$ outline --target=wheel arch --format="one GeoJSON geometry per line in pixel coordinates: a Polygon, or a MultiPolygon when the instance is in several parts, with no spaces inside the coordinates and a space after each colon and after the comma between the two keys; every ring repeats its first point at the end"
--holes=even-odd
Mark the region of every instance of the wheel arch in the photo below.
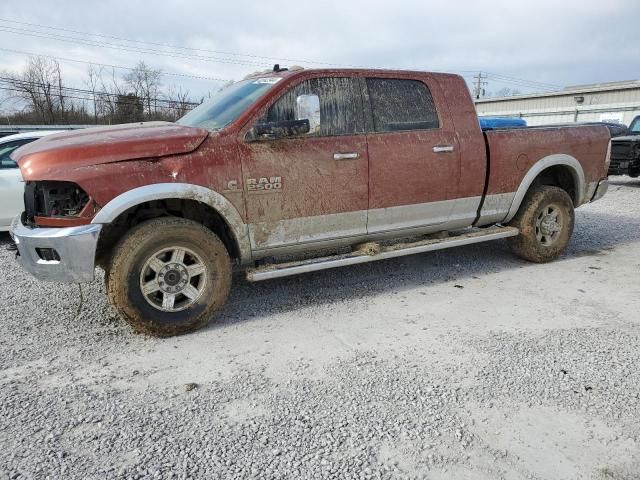
{"type": "Polygon", "coordinates": [[[579,161],[571,155],[563,154],[554,154],[543,158],[534,164],[525,175],[516,192],[507,215],[503,222],[506,223],[513,219],[520,207],[527,193],[531,187],[537,184],[546,184],[559,186],[567,191],[571,197],[575,208],[584,203],[586,191],[586,183],[584,171],[579,161]],[[555,178],[559,175],[563,175],[571,179],[571,188],[567,188],[566,181],[559,180],[552,182],[546,180],[548,177],[555,178]]]}
{"type": "Polygon", "coordinates": [[[155,202],[180,201],[201,205],[213,215],[219,217],[230,234],[234,249],[230,253],[235,254],[241,264],[247,264],[251,259],[251,251],[247,227],[238,211],[229,200],[214,190],[198,185],[183,183],[160,183],[140,187],[124,192],[107,203],[93,218],[92,223],[110,225],[114,224],[126,214],[146,204],[155,202]]]}

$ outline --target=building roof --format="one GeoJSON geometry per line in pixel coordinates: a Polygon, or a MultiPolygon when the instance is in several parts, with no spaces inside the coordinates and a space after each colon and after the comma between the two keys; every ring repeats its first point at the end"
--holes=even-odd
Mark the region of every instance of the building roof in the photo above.
{"type": "Polygon", "coordinates": [[[559,91],[537,93],[517,95],[502,97],[489,97],[474,100],[477,103],[485,103],[535,98],[574,95],[589,93],[596,93],[608,91],[635,89],[640,89],[640,80],[632,80],[628,81],[613,82],[575,86],[571,86],[559,91]]]}

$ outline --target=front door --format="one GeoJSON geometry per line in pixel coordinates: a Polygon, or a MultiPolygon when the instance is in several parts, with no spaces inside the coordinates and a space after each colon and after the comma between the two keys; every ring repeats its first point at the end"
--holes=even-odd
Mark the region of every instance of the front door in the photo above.
{"type": "Polygon", "coordinates": [[[461,164],[456,132],[438,86],[426,76],[421,80],[397,78],[367,78],[365,92],[371,112],[367,138],[370,159],[369,174],[370,201],[369,205],[368,230],[369,234],[404,231],[409,233],[431,227],[435,230],[451,226],[450,221],[458,192],[461,164]]]}
{"type": "Polygon", "coordinates": [[[284,92],[253,125],[269,122],[296,120],[296,105],[300,95],[318,95],[320,108],[320,128],[303,135],[273,139],[251,138],[251,130],[240,144],[246,204],[246,212],[252,248],[257,256],[278,250],[284,253],[288,249],[321,243],[335,243],[336,239],[343,241],[366,234],[368,198],[368,158],[361,97],[358,81],[347,77],[318,77],[299,81],[284,92]]]}

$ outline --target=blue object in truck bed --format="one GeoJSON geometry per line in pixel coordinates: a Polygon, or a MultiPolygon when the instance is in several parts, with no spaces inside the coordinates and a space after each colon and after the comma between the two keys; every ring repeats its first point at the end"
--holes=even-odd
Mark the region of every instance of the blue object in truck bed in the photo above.
{"type": "Polygon", "coordinates": [[[513,128],[519,128],[526,127],[527,125],[525,120],[520,118],[494,117],[480,117],[479,120],[481,129],[484,130],[500,129],[513,128]]]}

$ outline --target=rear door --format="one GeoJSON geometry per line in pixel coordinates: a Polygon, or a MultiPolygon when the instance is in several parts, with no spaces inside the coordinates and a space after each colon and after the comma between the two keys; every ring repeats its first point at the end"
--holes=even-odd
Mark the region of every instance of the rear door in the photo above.
{"type": "Polygon", "coordinates": [[[368,203],[368,161],[361,93],[358,80],[348,77],[318,77],[298,81],[283,93],[253,125],[266,122],[295,120],[296,101],[300,95],[318,95],[320,105],[320,127],[318,131],[294,137],[275,139],[243,139],[240,145],[248,222],[252,248],[257,255],[270,250],[304,246],[320,242],[333,242],[365,235],[368,203]]]}
{"type": "Polygon", "coordinates": [[[413,78],[366,78],[365,95],[368,100],[370,115],[367,138],[370,162],[369,167],[369,200],[368,233],[375,234],[387,232],[422,230],[426,226],[432,226],[436,229],[449,227],[460,178],[460,154],[456,132],[437,83],[426,76],[420,80],[413,78]]]}

